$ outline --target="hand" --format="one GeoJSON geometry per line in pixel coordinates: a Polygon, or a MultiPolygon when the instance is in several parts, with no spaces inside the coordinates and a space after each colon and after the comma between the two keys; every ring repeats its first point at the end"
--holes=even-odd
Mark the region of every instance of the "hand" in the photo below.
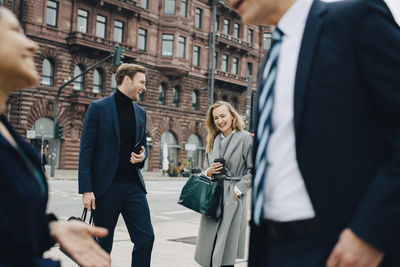
{"type": "Polygon", "coordinates": [[[85,208],[89,211],[93,208],[94,211],[96,209],[95,204],[95,197],[93,192],[85,192],[87,193],[83,193],[82,198],[83,204],[85,208]]]}
{"type": "Polygon", "coordinates": [[[220,162],[216,162],[212,164],[207,170],[207,176],[211,177],[212,175],[216,174],[220,174],[222,169],[223,169],[223,164],[219,163],[220,162]]]}
{"type": "Polygon", "coordinates": [[[130,162],[133,164],[139,163],[144,161],[145,159],[145,149],[143,145],[141,148],[140,154],[135,154],[133,151],[131,154],[130,162]]]}
{"type": "Polygon", "coordinates": [[[105,237],[108,233],[107,229],[93,226],[87,224],[79,221],[54,221],[49,224],[50,234],[60,245],[64,250],[68,253],[78,262],[80,266],[89,267],[96,267],[111,266],[111,259],[108,253],[103,250],[95,241],[93,237],[105,237]]]}
{"type": "Polygon", "coordinates": [[[367,243],[355,235],[350,229],[346,228],[341,234],[338,241],[330,255],[327,261],[327,267],[345,267],[349,266],[354,267],[374,267],[379,265],[383,258],[383,253],[378,250],[367,243]]]}
{"type": "Polygon", "coordinates": [[[231,190],[233,191],[233,195],[236,200],[237,200],[239,196],[238,195],[235,191],[236,190],[231,190]]]}

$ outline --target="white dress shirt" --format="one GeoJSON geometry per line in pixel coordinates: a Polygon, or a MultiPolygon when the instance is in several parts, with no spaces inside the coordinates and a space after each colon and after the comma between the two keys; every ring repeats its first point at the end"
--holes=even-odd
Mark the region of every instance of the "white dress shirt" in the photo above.
{"type": "MultiPolygon", "coordinates": [[[[272,113],[272,131],[269,142],[267,152],[267,173],[266,180],[264,184],[264,217],[276,221],[289,221],[305,219],[315,217],[315,213],[308,194],[297,162],[296,155],[294,123],[294,86],[299,52],[306,21],[308,15],[313,1],[311,0],[297,0],[284,15],[280,20],[277,26],[284,34],[282,39],[277,68],[277,73],[274,90],[274,101],[272,113]]],[[[267,70],[264,70],[264,79],[267,74],[267,70]]]]}

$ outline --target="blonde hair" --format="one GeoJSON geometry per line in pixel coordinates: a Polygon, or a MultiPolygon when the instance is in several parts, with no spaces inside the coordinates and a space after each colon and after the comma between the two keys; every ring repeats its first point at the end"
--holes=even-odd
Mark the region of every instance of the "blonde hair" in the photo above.
{"type": "Polygon", "coordinates": [[[131,79],[133,79],[133,78],[137,72],[141,72],[142,73],[147,74],[147,68],[146,68],[143,66],[135,64],[129,63],[122,63],[118,68],[115,75],[115,78],[117,86],[121,85],[125,76],[127,76],[131,79]]]}
{"type": "Polygon", "coordinates": [[[209,109],[207,113],[206,121],[207,135],[207,152],[211,152],[213,148],[213,144],[215,139],[219,132],[219,131],[215,124],[213,117],[213,111],[214,109],[222,106],[226,106],[228,109],[233,118],[232,125],[233,130],[240,131],[244,129],[245,128],[245,124],[243,120],[236,110],[227,102],[223,101],[218,101],[212,105],[209,109]]]}

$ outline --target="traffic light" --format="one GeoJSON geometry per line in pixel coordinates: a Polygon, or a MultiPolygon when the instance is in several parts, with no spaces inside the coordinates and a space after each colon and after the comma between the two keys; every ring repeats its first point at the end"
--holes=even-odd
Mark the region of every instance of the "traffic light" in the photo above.
{"type": "Polygon", "coordinates": [[[62,124],[57,123],[56,126],[55,135],[55,139],[64,139],[64,125],[62,124]]]}
{"type": "Polygon", "coordinates": [[[112,62],[113,66],[118,66],[122,64],[123,63],[122,60],[124,58],[122,54],[123,51],[122,50],[120,47],[115,47],[114,50],[113,54],[113,58],[112,62]]]}

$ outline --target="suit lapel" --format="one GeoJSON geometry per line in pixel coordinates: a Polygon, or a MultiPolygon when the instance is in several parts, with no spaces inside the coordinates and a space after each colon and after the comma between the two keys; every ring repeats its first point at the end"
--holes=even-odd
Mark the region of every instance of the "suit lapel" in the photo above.
{"type": "Polygon", "coordinates": [[[111,103],[110,103],[112,118],[115,132],[117,137],[118,147],[120,147],[120,131],[118,115],[117,111],[115,98],[115,94],[113,94],[113,97],[109,99],[111,99],[111,103]]]}
{"type": "Polygon", "coordinates": [[[311,66],[312,64],[315,49],[318,39],[319,34],[322,27],[323,21],[323,15],[325,12],[327,7],[327,3],[316,0],[312,5],[306,24],[300,49],[297,68],[295,81],[294,98],[294,121],[296,137],[298,135],[301,116],[304,108],[304,101],[307,89],[307,84],[311,66]]]}
{"type": "Polygon", "coordinates": [[[139,127],[141,123],[142,125],[141,117],[139,113],[140,111],[137,105],[133,102],[132,101],[133,108],[134,106],[135,117],[135,121],[136,123],[135,128],[136,132],[135,137],[136,138],[135,143],[136,144],[140,141],[142,137],[140,132],[140,128],[139,127]]]}

